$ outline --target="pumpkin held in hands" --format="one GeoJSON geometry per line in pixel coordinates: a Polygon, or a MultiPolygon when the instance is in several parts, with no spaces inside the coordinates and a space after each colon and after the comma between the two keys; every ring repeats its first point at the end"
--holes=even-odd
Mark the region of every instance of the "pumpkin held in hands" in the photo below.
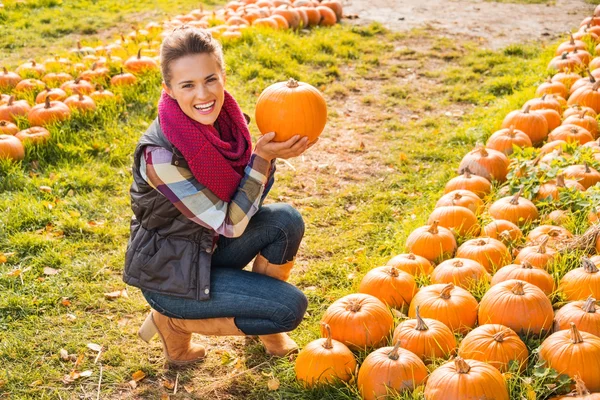
{"type": "Polygon", "coordinates": [[[325,100],[319,90],[308,84],[291,78],[286,82],[281,82],[271,85],[262,92],[257,102],[255,114],[256,123],[261,133],[276,132],[275,141],[285,141],[296,135],[307,136],[311,143],[315,141],[322,132],[325,126],[327,118],[327,108],[325,100]]]}

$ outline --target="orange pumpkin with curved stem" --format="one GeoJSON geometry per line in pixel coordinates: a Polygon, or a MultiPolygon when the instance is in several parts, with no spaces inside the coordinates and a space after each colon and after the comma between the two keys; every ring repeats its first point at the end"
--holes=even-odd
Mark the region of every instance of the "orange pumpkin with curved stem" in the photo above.
{"type": "Polygon", "coordinates": [[[96,109],[96,105],[94,101],[91,97],[83,95],[81,92],[77,94],[73,95],[66,99],[64,103],[70,108],[78,110],[82,112],[93,111],[96,109]]]}
{"type": "Polygon", "coordinates": [[[558,114],[562,113],[562,109],[561,105],[554,96],[550,96],[544,93],[541,98],[535,98],[530,100],[525,103],[525,107],[529,106],[529,110],[532,111],[544,109],[550,109],[555,110],[558,114]]]}
{"type": "Polygon", "coordinates": [[[600,85],[600,81],[595,83],[590,87],[582,87],[578,89],[569,96],[568,103],[569,105],[576,104],[592,108],[596,113],[600,112],[600,92],[598,92],[600,85]]]}
{"type": "Polygon", "coordinates": [[[356,358],[349,348],[341,342],[332,339],[330,326],[326,324],[324,325],[327,334],[326,338],[317,339],[307,344],[299,353],[295,361],[295,368],[296,378],[308,387],[310,387],[320,384],[332,384],[339,380],[349,382],[356,368],[357,364],[356,358]]]}
{"type": "Polygon", "coordinates": [[[62,84],[60,88],[66,92],[66,93],[71,95],[76,93],[89,94],[94,91],[94,86],[89,82],[85,80],[80,78],[76,78],[76,79],[72,81],[68,81],[62,84]]]}
{"type": "Polygon", "coordinates": [[[43,91],[38,93],[36,97],[36,104],[40,104],[45,102],[47,96],[52,101],[64,101],[67,97],[66,92],[59,88],[52,88],[46,87],[43,91]]]}
{"type": "MultiPolygon", "coordinates": [[[[329,306],[323,315],[321,322],[329,324],[332,330],[332,338],[341,342],[355,350],[363,350],[368,347],[380,347],[386,340],[394,326],[393,317],[386,305],[374,296],[361,293],[353,293],[345,296],[337,300],[329,306]]],[[[325,327],[321,326],[322,337],[326,335],[325,327]]]]}
{"type": "Polygon", "coordinates": [[[47,97],[45,103],[34,106],[28,114],[28,119],[31,126],[44,126],[51,123],[63,121],[69,119],[71,114],[69,107],[60,101],[51,101],[47,97]]]}
{"type": "Polygon", "coordinates": [[[541,243],[538,245],[524,247],[515,258],[515,263],[522,263],[526,261],[530,263],[537,268],[547,269],[553,260],[557,252],[553,249],[546,246],[550,238],[547,236],[541,238],[541,243]]]}
{"type": "Polygon", "coordinates": [[[539,359],[547,362],[546,367],[555,369],[560,374],[566,374],[571,377],[578,376],[583,380],[591,391],[600,391],[600,359],[600,338],[590,333],[579,331],[572,321],[569,330],[562,330],[554,333],[544,340],[539,348],[539,359]]]}
{"type": "Polygon", "coordinates": [[[525,147],[531,147],[532,143],[528,135],[521,131],[515,129],[512,125],[507,129],[502,129],[493,133],[488,140],[486,144],[486,147],[502,152],[507,155],[512,154],[514,145],[522,148],[525,147]]]}
{"type": "Polygon", "coordinates": [[[529,352],[525,344],[513,330],[505,326],[498,324],[486,324],[478,327],[467,334],[463,339],[458,350],[459,356],[465,359],[473,359],[488,363],[495,367],[501,372],[508,372],[510,369],[510,362],[516,362],[519,367],[519,371],[525,370],[528,363],[529,352]]]}
{"type": "Polygon", "coordinates": [[[520,334],[540,334],[551,330],[554,316],[551,302],[541,289],[534,285],[520,280],[513,279],[496,284],[483,296],[479,305],[478,318],[480,325],[491,323],[505,325],[520,334]]]}
{"type": "Polygon", "coordinates": [[[0,74],[0,90],[10,90],[14,88],[22,79],[17,73],[8,71],[6,67],[3,67],[3,71],[0,74]]]}
{"type": "Polygon", "coordinates": [[[478,262],[490,273],[497,269],[507,265],[512,259],[512,258],[508,249],[501,241],[491,238],[476,238],[464,242],[458,249],[456,253],[456,257],[471,259],[478,262]]]}
{"type": "Polygon", "coordinates": [[[486,269],[478,262],[470,259],[462,258],[455,258],[444,261],[436,266],[431,275],[431,283],[434,284],[453,283],[457,286],[468,290],[472,287],[477,285],[479,281],[485,281],[489,282],[491,278],[486,269]]]}
{"type": "Polygon", "coordinates": [[[546,236],[549,240],[547,244],[550,246],[555,246],[556,243],[565,241],[570,239],[574,236],[570,231],[565,228],[560,226],[548,225],[540,225],[529,232],[527,236],[527,240],[533,243],[537,243],[546,236]]]}
{"type": "Polygon", "coordinates": [[[502,124],[502,128],[508,128],[513,125],[515,130],[516,129],[521,131],[528,135],[533,145],[539,145],[548,137],[548,124],[546,119],[541,115],[530,112],[530,106],[526,106],[521,110],[516,110],[509,113],[504,119],[502,124]]]}
{"type": "Polygon", "coordinates": [[[591,296],[589,296],[586,300],[570,302],[555,312],[555,322],[554,331],[569,329],[571,322],[575,323],[578,330],[590,333],[600,337],[600,310],[596,305],[596,299],[591,296]]]}
{"type": "Polygon", "coordinates": [[[27,115],[31,109],[30,106],[26,100],[15,100],[15,96],[10,96],[7,103],[0,106],[0,120],[4,120],[6,121],[15,123],[17,121],[13,118],[27,115]]]}
{"type": "Polygon", "coordinates": [[[126,72],[124,72],[121,68],[121,72],[119,74],[115,75],[111,78],[111,85],[116,86],[129,86],[133,85],[137,83],[137,79],[133,74],[126,72]]]}
{"type": "Polygon", "coordinates": [[[464,169],[468,168],[471,173],[481,176],[489,180],[496,180],[500,182],[505,182],[508,171],[509,161],[505,154],[499,151],[493,149],[489,149],[482,146],[479,146],[468,153],[462,159],[458,169],[459,173],[463,173],[464,169]]]}
{"type": "Polygon", "coordinates": [[[585,115],[588,117],[596,118],[597,114],[594,110],[589,107],[582,106],[578,104],[574,104],[572,105],[571,105],[564,111],[562,115],[565,120],[569,117],[572,116],[578,116],[585,112],[585,115]]]}
{"type": "Polygon", "coordinates": [[[430,374],[424,391],[425,399],[430,400],[454,400],[477,399],[509,400],[509,395],[504,378],[500,372],[490,364],[475,360],[465,359],[457,356],[455,359],[446,363],[439,367],[430,374]]]}
{"type": "Polygon", "coordinates": [[[573,94],[577,89],[584,87],[593,87],[593,86],[597,81],[596,77],[591,73],[589,69],[585,71],[587,72],[587,77],[582,77],[574,82],[571,87],[569,91],[569,94],[573,94]]]}
{"type": "Polygon", "coordinates": [[[576,375],[572,378],[576,381],[576,386],[574,390],[570,393],[564,396],[559,396],[550,398],[550,400],[571,400],[575,399],[584,400],[600,400],[600,393],[590,393],[586,386],[584,381],[582,380],[576,375]]]}
{"type": "MultiPolygon", "coordinates": [[[[595,298],[600,298],[600,272],[595,262],[589,258],[583,257],[581,263],[581,267],[572,270],[563,276],[560,283],[559,288],[565,295],[567,300],[572,301],[579,300],[583,300],[591,296],[595,298]]],[[[598,264],[600,264],[600,260],[598,260],[598,264]]]]}
{"type": "Polygon", "coordinates": [[[34,126],[27,129],[18,132],[15,136],[24,143],[38,144],[42,144],[47,142],[50,138],[50,132],[46,129],[42,127],[38,126],[34,126]]]}
{"type": "Polygon", "coordinates": [[[504,242],[505,236],[504,238],[503,233],[507,232],[508,236],[506,239],[513,242],[518,241],[523,237],[523,233],[517,225],[512,222],[506,220],[496,219],[491,222],[485,226],[482,231],[482,236],[500,240],[504,242]]]}
{"type": "Polygon", "coordinates": [[[439,221],[435,221],[430,225],[424,226],[416,229],[409,235],[406,241],[406,247],[409,252],[422,256],[432,262],[435,262],[452,256],[457,247],[457,244],[453,234],[449,229],[439,226],[439,221]]]}
{"type": "Polygon", "coordinates": [[[416,277],[424,275],[427,276],[433,271],[433,267],[431,262],[425,258],[421,256],[411,253],[406,254],[400,254],[394,257],[387,262],[387,265],[408,273],[416,277]]]}
{"type": "Polygon", "coordinates": [[[126,60],[123,65],[129,71],[133,73],[140,73],[153,70],[158,70],[158,65],[155,60],[147,56],[142,56],[141,51],[143,50],[140,48],[136,56],[133,56],[126,60]]]}
{"type": "Polygon", "coordinates": [[[477,317],[477,310],[478,304],[476,299],[467,291],[451,283],[449,284],[435,284],[423,287],[419,291],[414,297],[409,309],[409,317],[416,318],[416,307],[419,306],[421,315],[425,318],[431,318],[440,321],[454,331],[465,333],[475,326],[477,317]]]}
{"type": "Polygon", "coordinates": [[[363,400],[377,400],[386,397],[392,393],[401,393],[407,391],[411,391],[425,382],[428,374],[427,368],[421,359],[411,352],[407,350],[400,348],[402,342],[396,342],[395,347],[385,347],[375,350],[367,356],[361,365],[357,380],[357,385],[363,400]]]}
{"type": "Polygon", "coordinates": [[[19,130],[18,126],[11,122],[4,120],[0,120],[0,133],[2,134],[11,135],[15,135],[19,130]]]}
{"type": "Polygon", "coordinates": [[[413,276],[394,267],[382,266],[370,270],[363,278],[359,286],[358,292],[369,294],[376,297],[390,307],[395,308],[401,308],[410,303],[414,295],[418,290],[417,285],[413,276]]]}
{"type": "Polygon", "coordinates": [[[480,231],[476,215],[469,209],[465,207],[452,205],[438,207],[433,210],[428,219],[428,224],[432,224],[434,221],[438,221],[440,226],[444,227],[452,231],[461,236],[478,235],[480,231]]]}
{"type": "Polygon", "coordinates": [[[549,70],[554,70],[558,72],[562,71],[575,70],[583,70],[585,67],[579,58],[575,57],[570,53],[565,51],[560,55],[555,57],[549,62],[548,67],[549,70]]]}
{"type": "Polygon", "coordinates": [[[584,144],[594,140],[594,138],[590,132],[580,126],[572,124],[564,124],[554,129],[548,136],[549,141],[559,140],[563,140],[567,142],[576,142],[580,144],[584,144]]]}
{"type": "Polygon", "coordinates": [[[579,114],[572,115],[566,118],[563,122],[564,125],[570,124],[574,125],[579,126],[588,131],[594,139],[598,138],[598,122],[593,115],[588,115],[588,111],[584,110],[579,114]]]}
{"type": "Polygon", "coordinates": [[[549,77],[546,81],[540,84],[536,90],[536,96],[541,96],[545,94],[557,94],[564,98],[568,98],[568,92],[567,88],[563,82],[553,80],[549,77]]]}
{"type": "Polygon", "coordinates": [[[457,346],[457,343],[453,333],[447,326],[438,320],[420,317],[420,307],[417,305],[415,309],[415,319],[408,319],[401,322],[394,331],[392,342],[395,343],[400,341],[404,348],[414,353],[425,362],[431,361],[436,358],[445,358],[454,352],[457,346]]]}
{"type": "Polygon", "coordinates": [[[261,133],[276,132],[275,141],[284,141],[297,134],[308,137],[309,142],[313,142],[321,135],[327,120],[327,106],[321,93],[314,87],[306,83],[291,79],[286,82],[281,82],[271,85],[262,92],[257,102],[255,114],[256,123],[261,133]]]}
{"type": "Polygon", "coordinates": [[[600,172],[589,166],[590,165],[586,162],[582,165],[572,165],[565,168],[564,173],[566,177],[572,178],[576,180],[586,189],[590,188],[600,182],[600,172]]]}
{"type": "Polygon", "coordinates": [[[537,219],[539,215],[537,208],[534,203],[527,199],[521,197],[523,189],[521,187],[520,191],[513,196],[507,196],[496,201],[490,206],[489,211],[490,215],[495,219],[503,219],[514,223],[520,227],[537,219]]]}
{"type": "Polygon", "coordinates": [[[32,76],[39,77],[44,75],[46,71],[45,66],[41,64],[36,63],[34,59],[20,65],[16,70],[17,73],[22,76],[32,76]]]}
{"type": "Polygon", "coordinates": [[[580,40],[575,40],[572,34],[570,34],[570,40],[560,43],[555,53],[556,56],[559,56],[563,54],[563,52],[570,52],[576,49],[579,49],[584,50],[587,48],[587,44],[584,42],[580,40]]]}
{"type": "Polygon", "coordinates": [[[483,202],[480,197],[476,194],[470,191],[466,190],[454,190],[442,196],[438,201],[434,207],[451,206],[459,206],[467,208],[474,213],[478,214],[482,211],[483,207],[483,202]]]}
{"type": "Polygon", "coordinates": [[[565,180],[564,178],[564,174],[559,174],[555,180],[548,181],[540,186],[536,195],[536,200],[543,200],[549,198],[556,200],[560,199],[559,198],[559,188],[573,188],[582,191],[586,190],[581,184],[576,181],[571,179],[565,180]]]}
{"type": "Polygon", "coordinates": [[[12,135],[0,134],[0,159],[9,159],[14,161],[18,161],[24,159],[25,153],[23,145],[19,139],[12,135]]]}
{"type": "Polygon", "coordinates": [[[491,285],[492,286],[511,279],[521,280],[534,285],[541,289],[547,296],[554,292],[555,284],[553,277],[548,272],[543,269],[534,267],[529,261],[524,261],[519,264],[510,264],[499,269],[492,278],[491,285]]]}
{"type": "Polygon", "coordinates": [[[492,186],[489,180],[481,176],[472,174],[469,168],[464,168],[462,174],[449,180],[446,185],[444,192],[449,193],[455,190],[467,190],[473,192],[481,198],[490,193],[492,186]]]}

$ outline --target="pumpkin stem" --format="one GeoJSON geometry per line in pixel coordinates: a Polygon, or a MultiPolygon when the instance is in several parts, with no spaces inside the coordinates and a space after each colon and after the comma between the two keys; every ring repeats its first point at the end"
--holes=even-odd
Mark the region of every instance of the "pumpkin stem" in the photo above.
{"type": "Polygon", "coordinates": [[[600,86],[600,81],[595,81],[594,85],[592,86],[592,90],[597,91],[600,86]]]}
{"type": "Polygon", "coordinates": [[[322,324],[326,330],[327,333],[326,340],[323,344],[322,347],[329,350],[333,348],[332,341],[331,329],[328,323],[322,323],[322,324]]]}
{"type": "Polygon", "coordinates": [[[578,344],[583,342],[584,341],[580,333],[575,324],[576,323],[571,322],[570,324],[571,328],[571,340],[573,344],[578,344]]]}
{"type": "Polygon", "coordinates": [[[566,186],[564,178],[564,174],[559,174],[557,177],[556,182],[556,186],[559,187],[563,188],[566,186]]]}
{"type": "Polygon", "coordinates": [[[525,105],[525,106],[522,112],[528,114],[530,110],[531,105],[529,104],[525,105]]]}
{"type": "Polygon", "coordinates": [[[416,260],[416,258],[414,254],[413,253],[409,253],[407,256],[408,259],[412,260],[416,260]]]}
{"type": "Polygon", "coordinates": [[[3,72],[5,75],[8,74],[8,71],[6,67],[4,65],[3,68],[3,72]]]}
{"type": "Polygon", "coordinates": [[[288,82],[286,84],[287,87],[290,88],[295,88],[299,87],[298,81],[292,78],[289,78],[288,82]]]}
{"type": "Polygon", "coordinates": [[[472,174],[471,173],[470,169],[467,167],[465,168],[464,168],[463,172],[464,176],[466,179],[470,179],[472,174]]]}
{"type": "Polygon", "coordinates": [[[539,246],[538,245],[538,249],[537,253],[540,254],[546,254],[546,245],[550,238],[548,235],[547,235],[542,238],[542,239],[539,246]]]}
{"type": "Polygon", "coordinates": [[[482,146],[477,149],[477,150],[480,154],[481,157],[487,157],[489,154],[484,146],[482,146]]]}
{"type": "Polygon", "coordinates": [[[573,36],[571,32],[569,32],[570,38],[570,45],[575,45],[575,42],[573,36]]]}
{"type": "Polygon", "coordinates": [[[591,173],[591,171],[589,167],[589,165],[586,160],[584,163],[585,171],[586,175],[587,174],[591,173]]]}
{"type": "Polygon", "coordinates": [[[349,303],[346,308],[347,311],[356,312],[360,311],[361,307],[361,306],[358,301],[352,300],[349,303]]]}
{"type": "Polygon", "coordinates": [[[511,332],[507,329],[505,329],[495,334],[493,337],[494,340],[500,343],[504,341],[505,336],[506,336],[511,332]]]}
{"type": "Polygon", "coordinates": [[[50,96],[46,96],[45,99],[45,104],[44,108],[47,109],[51,108],[50,100],[50,96]]]}
{"type": "Polygon", "coordinates": [[[451,264],[455,267],[459,268],[464,266],[464,263],[460,260],[456,260],[451,264]]]}
{"type": "Polygon", "coordinates": [[[590,295],[586,300],[584,304],[583,306],[582,304],[582,310],[587,313],[595,313],[596,311],[596,306],[595,304],[596,300],[590,295]]]}
{"type": "Polygon", "coordinates": [[[519,198],[522,194],[524,189],[522,185],[518,193],[516,193],[510,201],[510,204],[514,205],[518,205],[519,203],[519,198]]]}
{"type": "Polygon", "coordinates": [[[450,293],[454,288],[454,284],[452,283],[447,284],[442,290],[440,294],[440,298],[445,299],[445,300],[450,299],[451,295],[450,293]]]}
{"type": "Polygon", "coordinates": [[[456,192],[458,193],[455,193],[453,198],[452,200],[453,204],[454,202],[459,200],[463,197],[460,193],[456,192]]]}
{"type": "Polygon", "coordinates": [[[416,330],[421,331],[425,331],[429,329],[425,322],[420,315],[420,306],[417,306],[416,309],[416,313],[417,325],[415,328],[416,330]]]}
{"type": "Polygon", "coordinates": [[[458,373],[463,374],[469,373],[469,372],[471,368],[468,364],[464,359],[460,357],[456,357],[454,360],[456,369],[458,373]]]}
{"type": "Polygon", "coordinates": [[[391,351],[388,354],[389,359],[394,360],[398,360],[399,356],[399,349],[401,344],[401,340],[398,340],[391,351]]]}
{"type": "Polygon", "coordinates": [[[505,230],[499,233],[499,237],[502,241],[506,242],[510,242],[512,239],[512,238],[508,230],[505,230]]]}
{"type": "Polygon", "coordinates": [[[141,58],[141,54],[142,48],[139,48],[137,55],[137,59],[140,60],[141,58]]]}
{"type": "Polygon", "coordinates": [[[525,260],[521,262],[521,267],[527,269],[532,269],[534,268],[532,264],[529,261],[525,260]]]}
{"type": "Polygon", "coordinates": [[[524,288],[524,286],[525,282],[521,281],[517,281],[517,282],[511,290],[513,294],[523,296],[521,295],[525,295],[524,288]]]}
{"type": "Polygon", "coordinates": [[[582,257],[582,266],[585,272],[590,273],[595,273],[599,272],[599,270],[596,266],[594,262],[590,259],[586,257],[582,257]]]}
{"type": "Polygon", "coordinates": [[[577,397],[580,397],[585,396],[590,394],[590,393],[586,386],[584,382],[580,377],[576,375],[573,379],[575,380],[576,386],[577,397]]]}
{"type": "Polygon", "coordinates": [[[84,97],[83,94],[80,92],[78,92],[78,96],[79,96],[78,100],[81,101],[85,100],[84,99],[84,97]]]}
{"type": "Polygon", "coordinates": [[[508,136],[512,138],[515,138],[514,125],[510,125],[509,129],[508,136]]]}
{"type": "Polygon", "coordinates": [[[439,231],[438,230],[439,220],[434,220],[432,224],[428,230],[429,233],[434,234],[438,234],[439,231]]]}
{"type": "Polygon", "coordinates": [[[392,277],[398,277],[399,275],[399,270],[396,268],[392,266],[389,270],[389,275],[392,277]]]}
{"type": "Polygon", "coordinates": [[[12,106],[15,99],[15,96],[13,95],[12,94],[9,98],[8,103],[7,101],[7,106],[12,106]]]}
{"type": "Polygon", "coordinates": [[[547,95],[548,94],[544,93],[541,98],[542,101],[545,101],[547,95]]]}
{"type": "Polygon", "coordinates": [[[4,127],[8,125],[9,122],[5,120],[0,120],[0,126],[4,127]]]}

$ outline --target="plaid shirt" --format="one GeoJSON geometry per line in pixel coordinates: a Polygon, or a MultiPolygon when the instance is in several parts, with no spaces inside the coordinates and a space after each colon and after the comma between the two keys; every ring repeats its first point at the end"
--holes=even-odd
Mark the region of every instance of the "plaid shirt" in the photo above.
{"type": "Polygon", "coordinates": [[[182,214],[196,223],[213,230],[218,234],[228,237],[239,237],[245,230],[250,219],[259,209],[274,181],[275,162],[270,163],[253,153],[250,161],[245,169],[245,173],[236,192],[229,203],[223,201],[218,198],[207,188],[196,180],[189,169],[175,166],[171,164],[172,154],[169,150],[156,146],[147,146],[144,150],[144,156],[141,160],[140,171],[143,178],[151,186],[169,199],[182,214]]]}

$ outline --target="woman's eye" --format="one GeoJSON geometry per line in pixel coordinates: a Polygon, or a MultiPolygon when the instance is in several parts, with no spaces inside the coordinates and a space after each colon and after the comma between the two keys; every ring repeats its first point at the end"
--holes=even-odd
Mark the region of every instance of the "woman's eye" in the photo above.
{"type": "Polygon", "coordinates": [[[184,87],[182,88],[188,88],[192,87],[192,84],[186,84],[182,86],[184,87]]]}

